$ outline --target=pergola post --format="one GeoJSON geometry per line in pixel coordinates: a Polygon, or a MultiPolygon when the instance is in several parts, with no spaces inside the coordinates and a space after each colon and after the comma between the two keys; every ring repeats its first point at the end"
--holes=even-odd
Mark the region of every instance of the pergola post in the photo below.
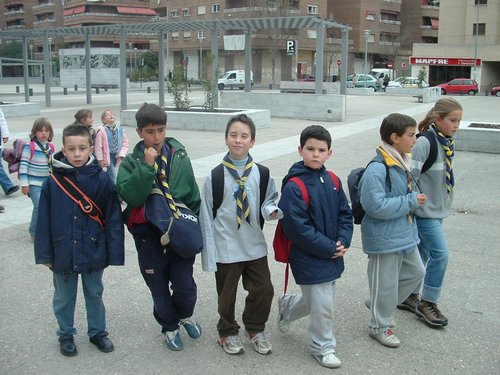
{"type": "Polygon", "coordinates": [[[322,94],[323,74],[323,65],[324,51],[323,53],[324,47],[324,38],[325,28],[323,22],[319,22],[317,26],[316,45],[316,55],[315,59],[316,63],[315,80],[315,94],[322,94]]]}
{"type": "Polygon", "coordinates": [[[342,38],[341,51],[340,81],[340,94],[345,95],[346,93],[347,79],[348,57],[348,50],[349,30],[347,26],[341,29],[342,38]]]}
{"type": "Polygon", "coordinates": [[[22,45],[23,65],[24,85],[25,101],[28,102],[30,101],[29,96],[29,75],[28,54],[28,46],[27,37],[25,36],[22,41],[22,45]]]}
{"type": "Polygon", "coordinates": [[[159,43],[159,58],[158,62],[159,68],[159,106],[164,108],[165,104],[165,81],[164,48],[165,43],[164,38],[165,32],[160,30],[158,39],[159,43]]]}
{"type": "Polygon", "coordinates": [[[126,29],[122,27],[120,30],[120,92],[121,110],[127,110],[127,98],[126,69],[126,29]]]}
{"type": "Polygon", "coordinates": [[[91,75],[91,51],[90,34],[87,32],[85,35],[85,59],[86,81],[86,96],[87,104],[92,104],[92,96],[91,89],[92,91],[91,82],[92,82],[91,75]]]}
{"type": "Polygon", "coordinates": [[[51,71],[52,67],[50,65],[50,47],[49,42],[48,31],[45,31],[43,40],[44,44],[43,50],[44,64],[44,73],[45,95],[45,99],[46,107],[51,107],[51,71]]]}
{"type": "Polygon", "coordinates": [[[251,34],[251,30],[246,28],[245,33],[245,92],[251,92],[252,72],[252,53],[251,34]]]}
{"type": "Polygon", "coordinates": [[[218,51],[218,30],[219,32],[218,26],[216,21],[211,32],[211,52],[213,59],[211,68],[212,86],[212,91],[214,107],[218,107],[218,73],[219,60],[218,51]]]}

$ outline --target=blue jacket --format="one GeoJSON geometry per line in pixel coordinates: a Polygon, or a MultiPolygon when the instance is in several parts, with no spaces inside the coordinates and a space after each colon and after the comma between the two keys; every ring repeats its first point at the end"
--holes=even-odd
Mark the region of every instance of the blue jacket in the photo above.
{"type": "Polygon", "coordinates": [[[69,164],[61,152],[54,154],[53,165],[53,172],[59,176],[66,176],[97,204],[102,211],[105,221],[105,226],[104,230],[93,220],[75,203],[61,189],[51,177],[46,180],[42,187],[39,203],[37,225],[35,239],[35,260],[37,264],[52,264],[52,270],[57,273],[81,273],[104,268],[110,265],[124,265],[124,229],[118,196],[111,180],[98,164],[93,155],[87,164],[80,168],[75,168],[69,164]]]}
{"type": "Polygon", "coordinates": [[[377,148],[377,155],[373,160],[378,161],[368,165],[360,181],[359,193],[361,205],[365,211],[365,215],[361,224],[361,232],[363,251],[367,254],[382,254],[413,250],[419,241],[417,228],[414,219],[409,216],[418,205],[416,197],[417,193],[409,191],[406,173],[392,158],[386,157],[377,148]],[[389,191],[389,183],[386,177],[386,167],[383,162],[388,166],[391,187],[389,191]]]}
{"type": "Polygon", "coordinates": [[[325,168],[314,170],[304,166],[303,162],[298,162],[292,166],[283,181],[281,198],[278,206],[283,212],[282,226],[285,234],[292,243],[291,251],[289,260],[296,283],[300,285],[318,284],[339,279],[344,269],[343,257],[332,259],[336,251],[336,242],[341,241],[346,248],[350,246],[353,230],[353,221],[350,207],[341,185],[340,192],[336,191],[334,184],[325,168]],[[297,176],[305,183],[309,196],[309,210],[296,183],[286,183],[292,176],[297,176]]]}

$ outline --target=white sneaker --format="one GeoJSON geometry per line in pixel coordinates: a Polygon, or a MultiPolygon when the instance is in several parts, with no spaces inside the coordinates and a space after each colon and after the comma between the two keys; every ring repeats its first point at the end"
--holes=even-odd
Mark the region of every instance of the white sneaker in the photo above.
{"type": "Polygon", "coordinates": [[[312,355],[319,363],[321,365],[328,368],[339,368],[341,365],[341,361],[336,357],[335,352],[331,352],[329,353],[315,355],[317,354],[312,354],[312,355]]]}
{"type": "Polygon", "coordinates": [[[266,355],[272,352],[272,345],[269,338],[268,334],[263,331],[255,334],[252,336],[247,332],[246,331],[246,336],[253,344],[255,351],[259,353],[260,354],[266,355]]]}
{"type": "Polygon", "coordinates": [[[244,348],[239,336],[235,335],[236,336],[230,336],[222,337],[217,340],[217,342],[224,350],[227,354],[231,354],[232,355],[236,354],[240,354],[244,352],[244,348]]]}
{"type": "Polygon", "coordinates": [[[369,330],[369,336],[373,338],[379,342],[381,344],[388,347],[395,348],[400,346],[400,340],[395,336],[393,331],[390,328],[385,331],[379,334],[378,334],[371,330],[369,330]]]}
{"type": "Polygon", "coordinates": [[[290,327],[290,321],[284,319],[283,312],[282,314],[283,308],[283,301],[284,297],[283,295],[278,297],[278,310],[277,325],[279,330],[283,333],[285,333],[289,331],[290,327]]]}

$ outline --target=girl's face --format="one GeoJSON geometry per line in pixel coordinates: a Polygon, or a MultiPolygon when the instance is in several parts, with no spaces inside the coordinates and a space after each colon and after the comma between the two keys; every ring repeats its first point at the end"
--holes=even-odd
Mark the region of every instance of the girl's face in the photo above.
{"type": "Polygon", "coordinates": [[[391,138],[392,142],[392,146],[402,155],[408,153],[410,153],[413,146],[416,142],[416,136],[417,128],[411,126],[406,128],[405,132],[399,137],[396,133],[392,133],[391,138]]]}
{"type": "Polygon", "coordinates": [[[445,136],[452,137],[457,133],[462,117],[463,111],[458,109],[451,112],[447,115],[443,117],[436,115],[435,123],[439,131],[445,135],[445,136]]]}
{"type": "Polygon", "coordinates": [[[47,142],[50,136],[50,130],[45,127],[44,127],[40,130],[38,130],[35,132],[35,136],[38,141],[43,142],[47,142]]]}
{"type": "Polygon", "coordinates": [[[113,112],[109,111],[106,111],[102,119],[104,124],[110,125],[114,124],[115,120],[115,116],[114,116],[113,112]]]}
{"type": "Polygon", "coordinates": [[[90,116],[88,116],[82,119],[82,125],[84,125],[88,127],[92,127],[93,122],[93,118],[91,114],[90,116]]]}

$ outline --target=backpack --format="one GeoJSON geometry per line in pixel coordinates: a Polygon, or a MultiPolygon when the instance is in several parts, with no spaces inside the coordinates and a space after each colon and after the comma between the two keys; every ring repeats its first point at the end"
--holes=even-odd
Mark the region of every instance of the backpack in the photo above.
{"type": "MultiPolygon", "coordinates": [[[[287,264],[285,271],[285,279],[284,294],[286,294],[288,284],[289,272],[289,256],[292,243],[286,236],[283,230],[282,221],[279,219],[275,232],[273,242],[273,247],[276,261],[287,264]]],[[[309,209],[309,195],[306,187],[303,181],[299,177],[295,176],[290,178],[287,183],[291,181],[298,185],[299,188],[306,204],[306,208],[309,209]]],[[[337,192],[340,192],[340,182],[337,176],[332,171],[328,170],[330,176],[337,192]]]]}
{"type": "MultiPolygon", "coordinates": [[[[30,160],[32,159],[35,152],[35,141],[27,141],[20,139],[16,139],[13,143],[13,148],[7,148],[3,150],[2,154],[2,158],[8,163],[8,167],[9,173],[19,172],[20,164],[23,150],[25,145],[29,142],[30,148],[30,160]]],[[[49,143],[50,148],[52,153],[56,152],[55,151],[53,144],[49,143]]]]}
{"type": "MultiPolygon", "coordinates": [[[[217,212],[220,207],[222,203],[224,190],[224,168],[223,164],[219,164],[219,165],[212,169],[211,174],[212,188],[213,204],[212,208],[213,214],[213,218],[215,219],[217,212]]],[[[268,168],[258,163],[254,163],[258,168],[260,175],[260,182],[259,186],[260,194],[260,205],[261,207],[265,200],[270,173],[268,168]]],[[[264,223],[264,219],[259,209],[260,217],[259,215],[260,226],[262,230],[264,223]]]]}
{"type": "MultiPolygon", "coordinates": [[[[374,162],[378,162],[380,161],[371,160],[366,167],[357,168],[351,171],[348,176],[347,181],[349,193],[351,201],[352,216],[354,220],[354,224],[361,224],[362,220],[365,215],[365,212],[362,206],[360,201],[359,190],[359,183],[368,165],[374,162]]],[[[380,162],[385,165],[386,169],[386,183],[389,187],[389,192],[392,188],[389,173],[389,168],[386,163],[380,162]]]]}
{"type": "Polygon", "coordinates": [[[437,156],[438,151],[437,146],[437,142],[436,138],[432,132],[428,130],[427,131],[417,134],[417,139],[421,136],[427,138],[430,144],[430,151],[428,156],[422,167],[421,173],[424,173],[435,163],[437,156]]]}

